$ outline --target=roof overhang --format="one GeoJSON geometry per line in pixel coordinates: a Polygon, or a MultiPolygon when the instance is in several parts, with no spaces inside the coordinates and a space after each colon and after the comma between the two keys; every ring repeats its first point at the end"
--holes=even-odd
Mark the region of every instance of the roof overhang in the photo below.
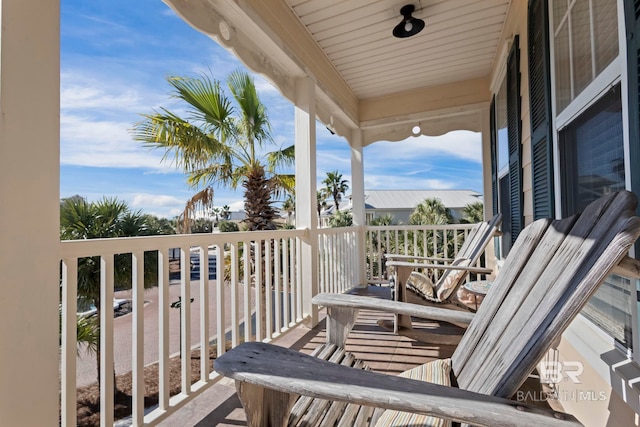
{"type": "Polygon", "coordinates": [[[435,136],[454,130],[481,131],[481,113],[490,101],[491,75],[511,0],[414,0],[427,23],[424,33],[401,42],[391,36],[391,29],[400,16],[395,11],[409,1],[325,0],[165,0],[190,25],[211,37],[241,60],[249,69],[264,76],[290,101],[295,102],[297,83],[309,77],[316,84],[316,110],[318,118],[335,132],[350,139],[353,129],[362,129],[364,146],[379,140],[399,141],[412,135],[412,128],[419,124],[422,134],[435,136]],[[360,24],[358,16],[364,16],[365,23],[360,24]]]}

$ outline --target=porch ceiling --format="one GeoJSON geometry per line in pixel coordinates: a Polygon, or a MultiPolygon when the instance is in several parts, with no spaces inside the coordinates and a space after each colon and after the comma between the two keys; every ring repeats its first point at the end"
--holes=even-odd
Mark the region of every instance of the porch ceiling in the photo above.
{"type": "Polygon", "coordinates": [[[495,57],[510,0],[378,0],[286,0],[295,14],[357,97],[364,100],[432,86],[439,86],[488,76],[495,57]],[[391,29],[400,22],[400,7],[410,2],[416,6],[415,16],[426,21],[425,29],[415,36],[405,39],[392,38],[391,29]]]}
{"type": "Polygon", "coordinates": [[[318,118],[339,134],[349,137],[352,129],[361,128],[365,145],[380,139],[399,140],[409,136],[413,125],[420,123],[424,134],[435,135],[456,129],[481,130],[480,110],[490,101],[490,79],[504,39],[504,28],[514,0],[165,0],[188,22],[230,50],[252,70],[263,75],[275,84],[285,97],[295,102],[296,80],[309,76],[317,84],[316,103],[318,118]],[[399,9],[408,2],[417,6],[414,16],[425,20],[426,28],[412,38],[395,39],[390,32],[401,20],[399,9]]]}

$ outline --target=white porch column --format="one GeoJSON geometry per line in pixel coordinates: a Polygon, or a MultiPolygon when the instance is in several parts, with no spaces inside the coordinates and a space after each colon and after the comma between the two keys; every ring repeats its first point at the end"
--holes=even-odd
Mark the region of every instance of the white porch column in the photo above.
{"type": "Polygon", "coordinates": [[[0,0],[0,258],[0,283],[2,298],[0,316],[0,424],[8,426],[58,426],[58,387],[59,353],[58,345],[59,253],[59,97],[60,90],[59,0],[0,0]]]}
{"type": "Polygon", "coordinates": [[[356,283],[359,286],[367,286],[365,281],[366,275],[365,233],[366,218],[365,213],[364,186],[363,152],[362,141],[362,131],[358,129],[353,130],[350,142],[351,152],[352,209],[353,221],[354,225],[359,226],[358,241],[357,240],[358,265],[356,283]]]}
{"type": "Polygon", "coordinates": [[[311,298],[318,293],[318,248],[317,225],[316,200],[316,131],[315,83],[309,78],[303,78],[296,81],[295,134],[295,168],[296,188],[296,228],[304,228],[309,230],[308,235],[302,241],[300,258],[303,290],[303,310],[305,314],[310,315],[309,327],[315,326],[318,322],[318,308],[311,303],[311,298]]]}

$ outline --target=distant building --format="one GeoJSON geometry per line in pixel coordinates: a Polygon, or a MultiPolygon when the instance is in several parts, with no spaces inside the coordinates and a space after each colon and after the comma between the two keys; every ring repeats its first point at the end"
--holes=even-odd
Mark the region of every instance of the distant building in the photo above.
{"type": "MultiPolygon", "coordinates": [[[[394,223],[408,223],[409,217],[416,207],[426,199],[434,198],[439,199],[450,212],[455,222],[459,222],[463,215],[463,210],[468,204],[483,202],[481,194],[471,190],[365,190],[365,205],[366,223],[368,224],[375,219],[387,215],[392,215],[394,223]]],[[[327,226],[329,219],[335,210],[333,205],[322,212],[321,218],[323,226],[327,226]]],[[[352,211],[351,196],[347,200],[343,200],[340,204],[340,210],[352,211]]]]}

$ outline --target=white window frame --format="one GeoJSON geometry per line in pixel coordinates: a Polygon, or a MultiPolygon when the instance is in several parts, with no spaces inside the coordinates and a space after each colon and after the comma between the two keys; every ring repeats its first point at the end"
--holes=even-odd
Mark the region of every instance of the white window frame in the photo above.
{"type": "MultiPolygon", "coordinates": [[[[553,10],[549,10],[549,22],[550,58],[553,64],[550,68],[551,86],[551,118],[553,129],[553,144],[555,200],[556,218],[562,218],[562,188],[561,181],[559,135],[564,128],[603,96],[612,87],[619,83],[621,87],[623,132],[623,145],[625,164],[625,188],[631,191],[631,169],[628,113],[629,109],[627,94],[628,90],[627,61],[627,44],[623,0],[617,0],[618,32],[618,56],[577,96],[559,114],[557,110],[555,68],[555,53],[554,46],[555,40],[553,16],[553,10]]],[[[611,348],[616,348],[626,354],[637,364],[640,364],[640,328],[639,303],[631,303],[632,325],[632,339],[633,351],[629,355],[626,348],[616,342],[612,337],[580,314],[582,329],[585,322],[599,330],[601,341],[609,342],[611,348]]],[[[592,350],[582,353],[593,366],[601,365],[600,352],[592,350]]],[[[636,281],[636,289],[640,289],[640,284],[636,281]]],[[[609,382],[611,378],[603,378],[609,382]]]]}

